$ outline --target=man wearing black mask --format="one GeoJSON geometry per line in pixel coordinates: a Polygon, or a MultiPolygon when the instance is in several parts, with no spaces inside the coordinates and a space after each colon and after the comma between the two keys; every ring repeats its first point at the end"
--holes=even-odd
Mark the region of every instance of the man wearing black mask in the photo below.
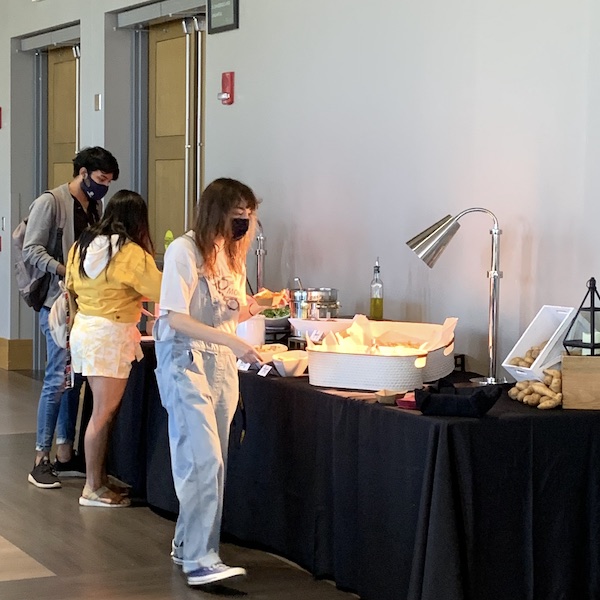
{"type": "Polygon", "coordinates": [[[108,191],[109,184],[120,176],[118,162],[110,152],[99,146],[82,149],[73,160],[73,180],[39,196],[31,206],[23,247],[24,260],[52,274],[46,301],[39,314],[40,327],[46,340],[47,362],[38,408],[36,444],[36,455],[33,469],[28,476],[28,481],[39,488],[61,488],[60,476],[85,476],[85,467],[73,451],[79,396],[82,380],[77,377],[73,387],[65,390],[65,372],[68,356],[67,350],[57,346],[49,332],[48,321],[51,306],[60,294],[59,281],[65,274],[64,262],[72,245],[87,226],[98,221],[102,212],[102,199],[108,191]],[[50,452],[56,431],[57,458],[54,463],[50,463],[50,452]],[[61,229],[60,215],[64,215],[64,228],[61,229]]]}

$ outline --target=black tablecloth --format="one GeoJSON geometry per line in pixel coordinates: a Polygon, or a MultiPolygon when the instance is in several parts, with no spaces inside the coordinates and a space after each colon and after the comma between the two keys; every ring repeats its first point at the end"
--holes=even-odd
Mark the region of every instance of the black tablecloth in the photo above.
{"type": "Polygon", "coordinates": [[[248,542],[259,542],[300,563],[317,576],[327,576],[366,599],[490,600],[599,598],[600,482],[600,413],[577,411],[539,411],[502,397],[484,419],[426,417],[414,412],[336,397],[310,387],[305,379],[291,380],[243,375],[240,381],[248,412],[247,436],[241,449],[231,454],[223,529],[248,542]]]}
{"type": "MultiPolygon", "coordinates": [[[[232,431],[223,521],[224,534],[245,543],[268,549],[299,563],[317,577],[328,577],[367,600],[520,600],[578,600],[600,598],[600,411],[540,411],[502,397],[484,418],[424,417],[420,413],[335,396],[310,386],[306,378],[285,379],[242,372],[239,379],[247,414],[246,437],[240,446],[241,413],[236,414],[232,431]]],[[[178,510],[170,473],[165,411],[161,408],[153,374],[153,353],[146,348],[146,359],[136,368],[113,434],[111,457],[115,473],[136,486],[136,491],[157,509],[174,513],[178,510]]]]}

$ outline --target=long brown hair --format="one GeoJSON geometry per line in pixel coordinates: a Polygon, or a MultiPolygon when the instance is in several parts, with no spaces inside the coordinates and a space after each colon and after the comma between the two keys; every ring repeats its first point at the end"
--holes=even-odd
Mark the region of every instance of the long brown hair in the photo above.
{"type": "Polygon", "coordinates": [[[215,244],[216,238],[222,236],[225,240],[225,251],[230,268],[236,273],[243,273],[246,255],[252,242],[255,226],[255,212],[259,202],[250,187],[236,180],[227,178],[218,178],[207,186],[201,196],[193,229],[195,242],[203,258],[205,272],[210,275],[214,275],[215,264],[217,252],[215,244]],[[232,210],[241,206],[250,210],[250,226],[248,232],[238,241],[233,240],[229,216],[232,210]]]}
{"type": "MultiPolygon", "coordinates": [[[[87,228],[76,243],[79,249],[79,272],[82,277],[87,277],[83,267],[88,248],[94,238],[101,235],[110,236],[114,234],[118,235],[117,247],[120,249],[126,242],[131,241],[139,245],[149,254],[154,255],[154,249],[149,230],[148,209],[144,199],[138,193],[128,190],[120,190],[114,194],[106,206],[102,219],[97,223],[87,228]]],[[[112,257],[112,245],[108,244],[107,251],[108,263],[112,257]]]]}

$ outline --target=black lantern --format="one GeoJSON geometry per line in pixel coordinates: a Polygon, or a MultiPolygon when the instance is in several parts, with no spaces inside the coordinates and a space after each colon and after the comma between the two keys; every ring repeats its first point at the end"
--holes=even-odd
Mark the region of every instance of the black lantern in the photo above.
{"type": "Polygon", "coordinates": [[[588,290],[566,333],[563,345],[568,355],[569,354],[600,356],[600,332],[596,330],[600,325],[600,296],[597,291],[596,286],[596,280],[592,277],[587,283],[588,290]]]}

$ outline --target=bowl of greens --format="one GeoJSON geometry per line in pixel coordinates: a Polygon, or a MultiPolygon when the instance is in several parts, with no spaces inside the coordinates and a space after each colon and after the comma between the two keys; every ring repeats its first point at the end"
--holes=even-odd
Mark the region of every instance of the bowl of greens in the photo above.
{"type": "Polygon", "coordinates": [[[269,308],[262,311],[262,313],[265,317],[265,324],[266,328],[273,327],[284,327],[289,325],[288,319],[290,316],[290,310],[289,306],[286,306],[278,308],[269,308]]]}

